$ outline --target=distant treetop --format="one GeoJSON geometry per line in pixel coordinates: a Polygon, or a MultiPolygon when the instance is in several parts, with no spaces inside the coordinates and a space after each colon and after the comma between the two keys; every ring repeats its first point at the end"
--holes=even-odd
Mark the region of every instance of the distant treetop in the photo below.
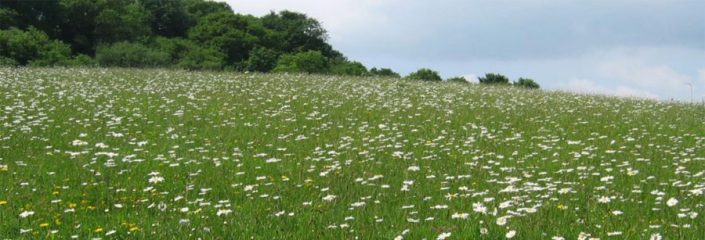
{"type": "Polygon", "coordinates": [[[405,78],[411,79],[427,81],[442,81],[442,79],[439,74],[435,71],[427,68],[422,68],[410,74],[405,78]]]}

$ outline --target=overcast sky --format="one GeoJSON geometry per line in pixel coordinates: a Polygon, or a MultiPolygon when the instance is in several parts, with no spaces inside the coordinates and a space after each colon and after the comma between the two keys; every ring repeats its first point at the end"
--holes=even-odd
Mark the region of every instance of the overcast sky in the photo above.
{"type": "Polygon", "coordinates": [[[592,0],[588,1],[546,0],[317,0],[226,0],[237,13],[261,16],[271,11],[290,10],[304,13],[320,21],[328,31],[330,43],[350,59],[359,61],[369,67],[388,67],[404,75],[419,68],[426,67],[439,71],[443,77],[483,75],[488,72],[502,73],[513,79],[524,76],[535,79],[544,89],[564,90],[649,98],[690,100],[689,84],[693,84],[696,100],[705,101],[705,0],[592,0]]]}

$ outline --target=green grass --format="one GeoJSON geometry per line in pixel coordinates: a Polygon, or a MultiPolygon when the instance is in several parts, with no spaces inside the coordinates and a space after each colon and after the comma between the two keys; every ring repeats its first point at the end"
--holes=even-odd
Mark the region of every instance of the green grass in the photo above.
{"type": "Polygon", "coordinates": [[[66,239],[70,237],[114,239],[392,239],[401,235],[407,239],[435,239],[442,233],[451,233],[450,239],[502,239],[510,231],[516,231],[515,239],[577,238],[581,233],[604,239],[647,239],[657,233],[667,239],[695,239],[705,236],[705,127],[704,106],[450,83],[431,83],[402,80],[305,75],[278,75],[121,69],[4,69],[0,69],[0,239],[66,239]],[[666,204],[671,197],[679,202],[671,207],[666,204]],[[609,197],[610,203],[599,203],[601,197],[609,197]],[[19,216],[30,211],[35,213],[24,218],[19,216]],[[486,214],[473,208],[486,207],[486,214]],[[336,196],[330,201],[323,200],[328,195],[336,196]]]}

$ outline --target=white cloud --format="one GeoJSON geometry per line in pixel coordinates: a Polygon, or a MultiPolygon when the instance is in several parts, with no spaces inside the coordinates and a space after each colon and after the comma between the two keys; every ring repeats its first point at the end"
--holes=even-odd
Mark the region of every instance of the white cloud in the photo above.
{"type": "Polygon", "coordinates": [[[467,81],[471,83],[479,83],[478,77],[474,74],[467,74],[462,76],[465,78],[466,82],[467,81]]]}
{"type": "Polygon", "coordinates": [[[613,58],[602,63],[598,67],[597,72],[607,79],[611,79],[637,86],[646,88],[666,90],[672,91],[682,89],[687,84],[693,81],[692,77],[677,72],[669,66],[665,64],[650,64],[644,59],[639,57],[623,56],[614,56],[613,58]]]}
{"type": "Polygon", "coordinates": [[[559,87],[559,89],[570,92],[590,94],[595,94],[615,96],[626,97],[631,97],[653,99],[661,99],[658,95],[650,92],[622,85],[614,87],[609,87],[601,85],[593,81],[585,79],[574,79],[565,84],[559,87]]]}
{"type": "Polygon", "coordinates": [[[705,83],[705,68],[702,68],[698,70],[698,77],[701,82],[705,83]]]}

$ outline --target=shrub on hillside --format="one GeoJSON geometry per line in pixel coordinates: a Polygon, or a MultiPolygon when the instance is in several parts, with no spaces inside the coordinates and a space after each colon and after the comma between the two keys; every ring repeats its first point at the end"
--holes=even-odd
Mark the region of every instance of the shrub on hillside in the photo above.
{"type": "Polygon", "coordinates": [[[470,83],[465,79],[467,78],[463,77],[458,76],[456,77],[452,77],[446,80],[449,82],[466,83],[470,83]]]}
{"type": "Polygon", "coordinates": [[[222,69],[225,64],[224,60],[225,56],[224,54],[215,50],[211,48],[203,48],[197,47],[186,50],[187,51],[179,61],[176,65],[180,68],[191,70],[217,70],[222,69]]]}
{"type": "Polygon", "coordinates": [[[0,56],[0,66],[16,66],[19,64],[13,59],[9,58],[0,56]]]}
{"type": "Polygon", "coordinates": [[[93,67],[98,65],[97,61],[89,56],[82,54],[80,54],[68,60],[61,62],[61,65],[68,66],[88,66],[93,67]]]}
{"type": "Polygon", "coordinates": [[[483,77],[479,77],[478,79],[481,84],[508,84],[510,83],[508,78],[500,74],[492,73],[488,73],[483,77]]]}
{"type": "Polygon", "coordinates": [[[200,46],[189,40],[181,38],[173,38],[157,37],[150,40],[147,47],[168,55],[169,56],[168,65],[190,70],[197,70],[202,69],[215,70],[223,68],[225,55],[212,48],[200,46]]]}
{"type": "Polygon", "coordinates": [[[97,49],[96,58],[100,65],[105,66],[132,67],[156,67],[168,65],[171,61],[171,57],[169,53],[162,52],[158,50],[152,49],[140,43],[121,42],[108,46],[100,47],[97,49]]]}
{"type": "Polygon", "coordinates": [[[5,30],[0,30],[0,57],[5,59],[5,64],[10,64],[13,62],[18,65],[26,65],[31,63],[34,65],[54,65],[69,59],[71,51],[69,46],[57,40],[52,40],[43,32],[31,27],[25,31],[16,28],[12,28],[5,30]]]}
{"type": "Polygon", "coordinates": [[[540,85],[533,80],[532,79],[524,78],[519,78],[517,82],[514,83],[515,86],[531,89],[539,89],[540,87],[540,85]]]}
{"type": "Polygon", "coordinates": [[[252,50],[248,59],[245,64],[245,70],[253,72],[268,72],[275,68],[277,64],[277,61],[280,55],[278,51],[272,49],[261,47],[257,47],[252,50]]]}
{"type": "Polygon", "coordinates": [[[321,52],[317,51],[308,51],[295,54],[287,54],[280,57],[274,70],[276,72],[306,73],[323,73],[328,72],[329,69],[328,60],[321,52]]]}
{"type": "Polygon", "coordinates": [[[30,61],[29,65],[36,66],[45,66],[66,65],[66,62],[70,60],[71,50],[69,46],[60,42],[56,41],[52,41],[39,52],[39,56],[37,59],[30,61]]]}
{"type": "Polygon", "coordinates": [[[442,81],[442,79],[439,74],[435,71],[430,69],[424,68],[422,68],[408,75],[406,78],[411,79],[427,81],[442,81]]]}
{"type": "Polygon", "coordinates": [[[377,69],[379,68],[371,68],[369,72],[371,75],[376,76],[389,77],[398,78],[402,77],[399,74],[388,68],[383,68],[377,69]]]}
{"type": "Polygon", "coordinates": [[[347,60],[343,61],[335,62],[331,68],[331,73],[338,75],[361,76],[365,76],[369,74],[365,66],[362,64],[358,62],[354,61],[348,61],[347,60]]]}

